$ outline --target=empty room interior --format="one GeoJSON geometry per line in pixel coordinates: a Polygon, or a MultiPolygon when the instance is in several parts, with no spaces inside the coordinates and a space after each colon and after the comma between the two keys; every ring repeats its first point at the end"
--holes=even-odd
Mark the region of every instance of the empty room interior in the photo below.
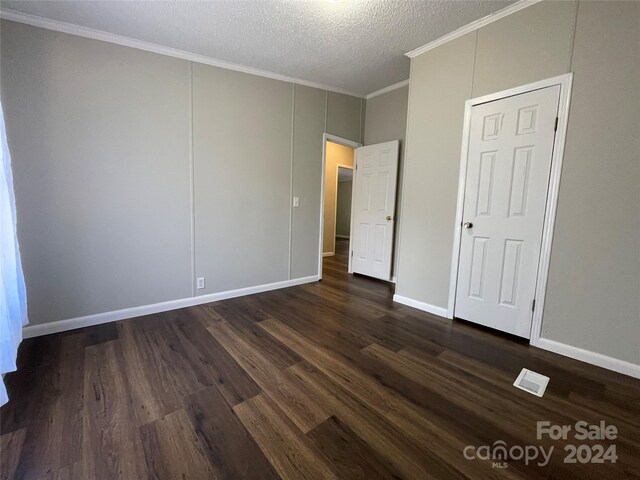
{"type": "Polygon", "coordinates": [[[178,479],[640,479],[640,1],[563,0],[329,0],[1,1],[0,6],[0,84],[2,152],[0,254],[0,480],[178,479]]]}

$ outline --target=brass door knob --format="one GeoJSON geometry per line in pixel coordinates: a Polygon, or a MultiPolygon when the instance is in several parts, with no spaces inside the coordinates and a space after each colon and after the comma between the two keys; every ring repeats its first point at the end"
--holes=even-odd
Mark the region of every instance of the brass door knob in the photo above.
{"type": "Polygon", "coordinates": [[[469,229],[473,228],[473,223],[471,222],[465,222],[463,225],[463,226],[465,229],[469,229]]]}
{"type": "Polygon", "coordinates": [[[386,216],[386,220],[389,221],[393,220],[392,219],[392,217],[390,216],[386,216]]]}

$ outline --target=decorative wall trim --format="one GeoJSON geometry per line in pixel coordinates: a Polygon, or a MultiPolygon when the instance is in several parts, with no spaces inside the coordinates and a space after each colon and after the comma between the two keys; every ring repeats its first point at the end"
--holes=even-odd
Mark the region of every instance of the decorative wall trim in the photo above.
{"type": "Polygon", "coordinates": [[[534,342],[530,342],[533,346],[597,366],[623,374],[640,379],[640,365],[635,364],[594,352],[545,338],[539,338],[534,342]]]}
{"type": "Polygon", "coordinates": [[[76,329],[84,327],[106,323],[193,306],[268,291],[275,290],[318,281],[318,275],[306,277],[249,287],[211,294],[186,298],[107,312],[46,323],[27,326],[23,329],[23,338],[34,337],[76,329]]]}
{"type": "Polygon", "coordinates": [[[445,320],[447,313],[447,309],[422,302],[406,297],[394,294],[393,301],[399,303],[436,315],[444,318],[445,320]]]}
{"type": "Polygon", "coordinates": [[[543,0],[520,0],[514,4],[468,24],[441,37],[435,40],[413,50],[405,54],[408,58],[413,58],[419,55],[480,28],[537,3],[543,0]]]}
{"type": "Polygon", "coordinates": [[[409,85],[409,79],[402,81],[383,88],[379,90],[373,92],[366,95],[366,100],[368,100],[375,97],[389,92],[409,85]]]}
{"type": "Polygon", "coordinates": [[[46,29],[111,43],[190,61],[263,77],[307,86],[361,98],[366,98],[363,95],[322,84],[250,67],[221,60],[210,57],[127,37],[114,34],[86,27],[58,21],[35,15],[28,14],[8,9],[0,9],[0,18],[46,29]]]}

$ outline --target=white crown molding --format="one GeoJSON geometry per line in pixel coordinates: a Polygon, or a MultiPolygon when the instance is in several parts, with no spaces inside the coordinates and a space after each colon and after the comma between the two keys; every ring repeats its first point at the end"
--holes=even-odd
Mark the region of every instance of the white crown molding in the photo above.
{"type": "Polygon", "coordinates": [[[393,301],[405,305],[436,315],[440,317],[444,317],[443,320],[446,320],[447,312],[446,308],[436,306],[419,301],[406,297],[395,294],[393,296],[393,301]]]}
{"type": "Polygon", "coordinates": [[[409,79],[402,81],[373,92],[366,95],[366,100],[368,100],[375,97],[389,92],[409,85],[409,79]]]}
{"type": "Polygon", "coordinates": [[[126,319],[163,312],[242,296],[289,287],[318,281],[319,277],[316,275],[228,291],[146,305],[80,317],[33,325],[28,325],[22,329],[23,338],[35,337],[50,334],[126,319]]]}
{"type": "Polygon", "coordinates": [[[520,0],[500,10],[457,29],[439,38],[413,50],[405,54],[408,58],[413,58],[423,53],[464,35],[496,21],[509,15],[519,11],[532,5],[538,3],[543,0],[520,0]]]}
{"type": "Polygon", "coordinates": [[[50,30],[111,43],[194,62],[263,77],[353,96],[359,98],[365,98],[365,95],[360,94],[322,84],[250,67],[221,60],[210,57],[139,40],[69,23],[54,20],[39,16],[24,13],[8,9],[0,9],[0,18],[50,30]]]}
{"type": "Polygon", "coordinates": [[[635,364],[594,352],[545,338],[540,338],[530,344],[536,347],[565,356],[610,370],[636,378],[640,378],[640,365],[635,364]]]}

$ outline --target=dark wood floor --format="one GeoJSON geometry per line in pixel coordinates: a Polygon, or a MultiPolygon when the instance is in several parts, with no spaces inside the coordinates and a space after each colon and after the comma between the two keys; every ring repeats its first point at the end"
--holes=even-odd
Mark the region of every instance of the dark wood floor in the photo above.
{"type": "Polygon", "coordinates": [[[58,334],[26,340],[19,351],[19,371],[6,376],[11,402],[1,409],[1,479],[72,479],[345,478],[537,478],[637,478],[640,467],[640,381],[529,347],[525,342],[469,325],[444,320],[391,302],[392,285],[346,274],[346,252],[343,244],[337,255],[326,260],[322,282],[58,334]],[[585,443],[571,438],[567,441],[536,440],[536,422],[540,420],[562,425],[584,420],[591,423],[606,422],[618,427],[618,439],[586,443],[617,446],[616,464],[563,464],[565,445],[585,443]],[[492,461],[466,460],[462,454],[466,446],[493,445],[502,440],[508,447],[533,445],[554,448],[550,463],[542,467],[519,460],[509,460],[506,468],[493,468],[492,461]],[[546,395],[540,399],[511,386],[522,366],[552,377],[546,395]]]}

